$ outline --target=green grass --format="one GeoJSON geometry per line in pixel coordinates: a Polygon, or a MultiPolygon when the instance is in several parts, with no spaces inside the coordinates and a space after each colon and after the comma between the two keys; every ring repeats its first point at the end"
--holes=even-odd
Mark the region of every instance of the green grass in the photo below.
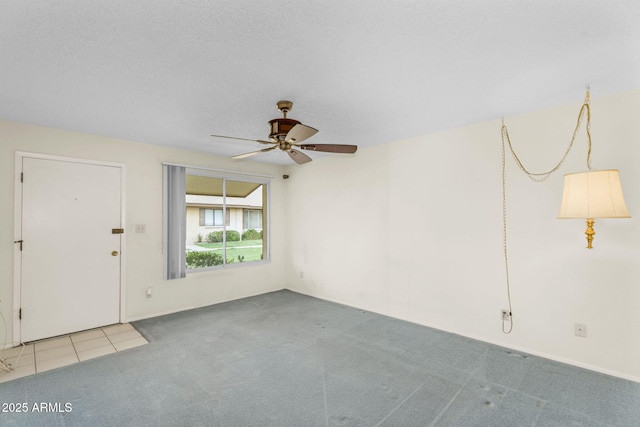
{"type": "MultiPolygon", "coordinates": [[[[235,241],[227,242],[227,248],[226,255],[227,259],[234,259],[234,262],[239,262],[239,256],[244,256],[244,262],[260,260],[262,259],[262,240],[247,240],[245,241],[235,241]],[[250,247],[255,246],[257,247],[250,247]]],[[[196,243],[197,246],[217,251],[222,249],[222,243],[206,243],[196,243]]]]}
{"type": "Polygon", "coordinates": [[[245,248],[238,247],[234,248],[227,248],[227,259],[234,259],[234,262],[239,262],[239,255],[244,257],[243,262],[262,260],[262,247],[256,248],[245,248]]]}

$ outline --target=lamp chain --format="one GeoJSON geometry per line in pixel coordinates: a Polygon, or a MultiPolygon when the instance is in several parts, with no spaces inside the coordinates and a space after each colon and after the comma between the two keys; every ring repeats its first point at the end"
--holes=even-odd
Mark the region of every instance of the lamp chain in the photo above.
{"type": "Polygon", "coordinates": [[[567,157],[573,146],[585,115],[587,119],[586,130],[588,141],[588,146],[586,163],[589,170],[591,170],[591,151],[592,147],[591,132],[590,90],[587,86],[585,100],[579,112],[575,129],[568,147],[560,161],[550,171],[539,173],[534,173],[527,170],[516,154],[513,148],[504,119],[502,119],[501,133],[502,137],[502,199],[503,221],[503,250],[505,266],[506,282],[506,287],[509,310],[510,325],[507,330],[504,318],[502,321],[502,332],[509,335],[513,329],[513,321],[509,271],[507,236],[507,212],[506,189],[506,145],[508,144],[511,153],[516,163],[523,172],[534,182],[541,182],[546,180],[555,172],[559,169],[567,157]]]}
{"type": "Polygon", "coordinates": [[[589,170],[591,170],[591,151],[592,147],[591,132],[590,92],[589,87],[587,90],[585,100],[580,110],[572,137],[568,147],[560,161],[550,170],[546,172],[538,173],[531,172],[527,170],[516,154],[514,150],[509,136],[507,127],[503,117],[501,130],[503,147],[506,141],[513,157],[519,167],[532,181],[539,182],[545,181],[553,173],[559,169],[567,157],[573,146],[583,120],[585,113],[587,118],[586,130],[588,141],[588,146],[586,163],[589,170]]]}

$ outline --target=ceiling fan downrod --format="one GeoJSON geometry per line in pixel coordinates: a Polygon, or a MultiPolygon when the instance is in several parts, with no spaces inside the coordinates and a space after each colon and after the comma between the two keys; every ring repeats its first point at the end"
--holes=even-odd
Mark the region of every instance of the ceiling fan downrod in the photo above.
{"type": "Polygon", "coordinates": [[[293,103],[290,101],[282,100],[277,102],[277,108],[283,113],[283,117],[287,119],[287,113],[292,110],[293,103]]]}

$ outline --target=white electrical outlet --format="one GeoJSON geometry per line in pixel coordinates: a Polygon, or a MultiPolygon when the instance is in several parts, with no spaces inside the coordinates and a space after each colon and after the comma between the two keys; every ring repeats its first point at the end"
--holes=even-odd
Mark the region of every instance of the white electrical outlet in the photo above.
{"type": "Polygon", "coordinates": [[[304,277],[304,272],[302,271],[299,272],[299,276],[302,280],[304,277]]]}
{"type": "Polygon", "coordinates": [[[586,326],[585,324],[575,323],[575,336],[579,337],[583,337],[586,338],[587,334],[586,326]]]}
{"type": "Polygon", "coordinates": [[[146,228],[145,224],[136,224],[135,227],[135,232],[138,233],[144,233],[146,232],[146,228]]]}
{"type": "Polygon", "coordinates": [[[511,315],[509,311],[510,310],[503,309],[501,310],[502,320],[505,321],[511,321],[511,315]]]}

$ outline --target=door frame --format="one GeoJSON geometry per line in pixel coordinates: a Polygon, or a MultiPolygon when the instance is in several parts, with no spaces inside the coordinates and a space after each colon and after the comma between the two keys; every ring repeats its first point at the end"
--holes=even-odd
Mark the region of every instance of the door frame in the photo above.
{"type": "MultiPolygon", "coordinates": [[[[119,168],[121,177],[120,188],[121,199],[120,208],[120,223],[125,232],[121,235],[120,258],[120,294],[119,321],[123,323],[126,319],[125,309],[126,305],[126,232],[125,212],[126,202],[125,184],[126,178],[126,165],[121,163],[109,162],[36,153],[17,151],[15,157],[14,180],[15,184],[14,197],[14,241],[22,240],[22,183],[21,178],[23,158],[31,158],[85,164],[99,166],[106,166],[119,168]]],[[[22,343],[21,334],[21,322],[19,315],[21,305],[22,275],[22,258],[19,244],[14,244],[14,274],[13,283],[12,344],[22,343]]]]}

